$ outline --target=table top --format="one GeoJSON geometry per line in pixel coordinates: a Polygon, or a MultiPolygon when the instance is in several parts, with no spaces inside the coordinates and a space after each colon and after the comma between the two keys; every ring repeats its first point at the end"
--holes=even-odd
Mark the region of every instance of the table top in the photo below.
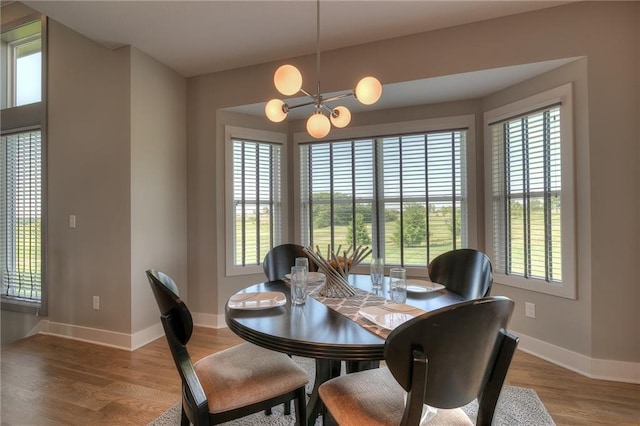
{"type": "MultiPolygon", "coordinates": [[[[290,287],[283,281],[257,283],[244,289],[238,293],[255,292],[280,291],[286,295],[287,301],[286,305],[263,310],[244,310],[225,308],[225,316],[227,324],[232,331],[244,339],[260,346],[289,354],[313,358],[352,361],[363,361],[382,360],[385,339],[369,331],[354,321],[309,296],[304,305],[290,305],[290,287]]],[[[428,293],[408,293],[406,303],[426,311],[430,311],[462,301],[463,297],[444,289],[428,293]]],[[[371,282],[368,275],[352,275],[348,278],[352,285],[367,291],[371,291],[371,282]]]]}

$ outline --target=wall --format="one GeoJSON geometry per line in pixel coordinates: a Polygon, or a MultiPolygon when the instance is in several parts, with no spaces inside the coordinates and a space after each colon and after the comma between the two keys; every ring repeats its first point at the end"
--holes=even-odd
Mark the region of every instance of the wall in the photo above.
{"type": "Polygon", "coordinates": [[[72,333],[67,325],[129,334],[131,327],[131,310],[130,271],[131,267],[130,224],[130,88],[129,49],[108,50],[54,21],[49,19],[49,31],[48,180],[47,214],[48,220],[47,253],[49,296],[49,321],[60,326],[55,332],[72,333]],[[68,225],[71,213],[77,216],[77,228],[71,230],[68,225]],[[92,310],[92,296],[100,296],[100,310],[92,310]]]}
{"type": "Polygon", "coordinates": [[[132,317],[131,330],[134,334],[158,324],[158,308],[144,272],[150,268],[159,269],[173,277],[180,289],[181,296],[187,299],[186,229],[186,80],[172,70],[135,48],[131,48],[131,273],[131,307],[132,317]]]}
{"type": "MultiPolygon", "coordinates": [[[[640,253],[638,145],[638,72],[640,4],[633,2],[581,2],[568,5],[323,53],[323,87],[326,92],[345,90],[362,74],[374,74],[385,84],[561,58],[586,57],[586,63],[526,84],[483,101],[485,106],[519,96],[567,78],[579,82],[580,139],[576,149],[580,182],[577,197],[579,231],[583,231],[578,252],[579,294],[577,301],[563,300],[496,287],[514,298],[519,307],[514,322],[520,332],[573,356],[586,358],[586,362],[601,359],[640,363],[640,338],[638,268],[640,253]],[[536,302],[539,313],[550,315],[535,322],[523,321],[521,308],[526,300],[536,302]],[[589,194],[596,194],[600,197],[595,204],[589,194]]],[[[188,82],[189,125],[189,293],[198,299],[190,302],[197,311],[210,315],[221,314],[224,301],[219,298],[253,281],[256,277],[230,278],[225,276],[221,254],[224,248],[222,206],[215,202],[225,198],[220,180],[224,170],[223,141],[212,120],[219,108],[261,102],[273,96],[271,77],[279,62],[190,78],[188,82]]],[[[313,56],[289,60],[300,69],[303,75],[315,75],[313,56]]],[[[476,173],[482,172],[480,159],[476,173]]],[[[482,146],[477,154],[482,158],[482,146]]]]}

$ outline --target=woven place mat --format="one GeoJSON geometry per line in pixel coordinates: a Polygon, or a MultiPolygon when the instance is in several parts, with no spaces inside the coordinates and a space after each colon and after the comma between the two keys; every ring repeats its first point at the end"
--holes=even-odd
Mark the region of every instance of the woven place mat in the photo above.
{"type": "Polygon", "coordinates": [[[357,323],[369,331],[385,339],[391,331],[381,327],[373,323],[361,316],[358,312],[361,308],[371,306],[379,306],[389,302],[385,298],[355,287],[356,295],[343,298],[332,298],[321,296],[319,292],[323,284],[308,284],[308,294],[315,299],[324,304],[328,307],[357,323]]]}

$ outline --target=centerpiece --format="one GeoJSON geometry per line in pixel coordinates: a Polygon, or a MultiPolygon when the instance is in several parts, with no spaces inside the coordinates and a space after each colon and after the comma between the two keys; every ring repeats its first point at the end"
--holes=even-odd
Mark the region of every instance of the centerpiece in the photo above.
{"type": "Polygon", "coordinates": [[[326,297],[347,297],[355,295],[355,290],[347,281],[350,271],[360,263],[364,259],[371,254],[372,250],[367,247],[359,246],[355,248],[352,246],[345,250],[341,251],[342,245],[338,246],[337,250],[332,250],[330,245],[327,246],[326,257],[322,252],[317,244],[315,251],[310,247],[304,247],[305,253],[311,257],[316,264],[326,274],[326,282],[320,290],[319,295],[326,297]]]}

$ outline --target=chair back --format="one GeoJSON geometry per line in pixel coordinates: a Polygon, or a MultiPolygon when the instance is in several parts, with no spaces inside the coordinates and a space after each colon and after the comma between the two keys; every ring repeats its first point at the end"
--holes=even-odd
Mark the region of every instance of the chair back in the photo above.
{"type": "Polygon", "coordinates": [[[263,269],[268,281],[274,281],[283,279],[285,275],[291,272],[291,267],[295,265],[295,259],[298,257],[305,257],[309,259],[309,272],[313,272],[317,271],[317,266],[313,261],[304,251],[303,246],[296,244],[283,244],[274,247],[268,252],[263,261],[263,269]]]}
{"type": "Polygon", "coordinates": [[[431,281],[444,285],[447,289],[456,293],[468,300],[489,296],[493,280],[491,261],[484,253],[471,249],[458,249],[441,254],[437,257],[428,265],[428,273],[431,281]]]}
{"type": "Polygon", "coordinates": [[[424,314],[401,325],[392,331],[386,341],[384,352],[386,364],[400,385],[409,392],[406,416],[410,408],[419,420],[423,404],[446,409],[462,407],[478,397],[479,403],[478,424],[485,424],[488,417],[490,424],[500,391],[518,341],[517,337],[510,334],[506,331],[515,303],[506,297],[490,297],[463,302],[424,314]]]}
{"type": "Polygon", "coordinates": [[[151,269],[146,271],[146,274],[157,302],[161,315],[161,320],[173,359],[182,381],[183,397],[183,419],[185,415],[193,425],[209,424],[208,402],[204,391],[196,373],[186,346],[193,332],[193,323],[191,314],[185,303],[180,299],[177,285],[171,277],[157,270],[151,269]]]}

